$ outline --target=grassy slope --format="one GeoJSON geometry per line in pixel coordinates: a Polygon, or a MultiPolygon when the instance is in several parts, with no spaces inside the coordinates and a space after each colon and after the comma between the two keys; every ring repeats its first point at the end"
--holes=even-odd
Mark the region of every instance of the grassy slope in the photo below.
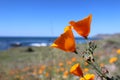
{"type": "MultiPolygon", "coordinates": [[[[16,48],[12,48],[8,50],[4,51],[0,51],[0,73],[2,73],[3,71],[4,75],[2,76],[6,77],[6,74],[8,77],[8,74],[11,69],[15,69],[17,68],[22,69],[27,66],[36,65],[42,65],[44,64],[48,66],[58,66],[58,63],[62,61],[62,63],[63,61],[65,65],[66,63],[66,61],[71,59],[72,57],[76,57],[77,59],[76,63],[77,62],[80,61],[81,63],[79,56],[75,54],[71,53],[67,53],[58,49],[54,49],[49,47],[33,47],[31,48],[35,51],[31,52],[29,52],[25,51],[29,48],[25,47],[20,47],[16,48]]],[[[116,55],[116,51],[119,47],[120,49],[120,42],[120,38],[111,38],[107,39],[98,41],[97,40],[98,48],[95,52],[95,54],[97,61],[99,64],[102,63],[107,64],[108,66],[111,65],[107,62],[109,62],[109,58],[113,56],[118,56],[116,55]]],[[[78,47],[81,52],[83,50],[85,46],[83,45],[77,45],[77,49],[78,47]]],[[[119,73],[118,70],[115,74],[119,73]]],[[[80,66],[84,67],[83,65],[80,66]]],[[[57,76],[56,79],[58,79],[57,76]]],[[[66,66],[68,67],[67,64],[66,66]]]]}

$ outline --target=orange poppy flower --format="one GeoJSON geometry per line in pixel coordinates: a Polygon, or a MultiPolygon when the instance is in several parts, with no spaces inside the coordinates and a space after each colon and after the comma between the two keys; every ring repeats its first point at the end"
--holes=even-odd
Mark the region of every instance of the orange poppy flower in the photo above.
{"type": "Polygon", "coordinates": [[[73,65],[70,70],[70,74],[71,73],[75,75],[80,77],[81,75],[83,78],[83,73],[80,67],[80,64],[78,63],[74,65],[73,65]]]}
{"type": "Polygon", "coordinates": [[[74,21],[70,21],[69,24],[74,27],[72,28],[80,35],[86,39],[87,39],[88,36],[90,32],[90,27],[92,19],[92,15],[90,13],[90,15],[82,20],[76,22],[74,21]]]}
{"type": "Polygon", "coordinates": [[[67,52],[75,52],[76,51],[75,42],[74,36],[72,32],[71,27],[70,29],[68,25],[65,29],[64,33],[62,34],[61,35],[61,36],[57,38],[51,46],[57,48],[61,49],[67,52]]]}

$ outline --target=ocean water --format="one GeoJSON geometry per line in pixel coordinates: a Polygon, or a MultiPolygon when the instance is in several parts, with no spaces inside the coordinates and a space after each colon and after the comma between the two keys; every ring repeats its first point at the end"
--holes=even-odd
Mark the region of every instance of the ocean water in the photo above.
{"type": "MultiPolygon", "coordinates": [[[[21,44],[18,46],[39,46],[37,47],[42,46],[48,46],[54,42],[54,40],[58,37],[0,37],[0,50],[6,50],[12,47],[15,47],[16,44],[21,44]]],[[[80,37],[76,37],[78,38],[75,38],[77,44],[82,43],[86,42],[84,41],[86,40],[80,37]]]]}

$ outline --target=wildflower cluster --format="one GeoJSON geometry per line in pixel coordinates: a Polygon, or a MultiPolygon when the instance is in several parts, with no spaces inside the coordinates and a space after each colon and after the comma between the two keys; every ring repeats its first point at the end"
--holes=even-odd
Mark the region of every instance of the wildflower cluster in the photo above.
{"type": "MultiPolygon", "coordinates": [[[[75,22],[76,21],[71,21],[69,22],[69,26],[65,27],[64,32],[64,33],[59,36],[54,42],[51,46],[52,47],[58,48],[65,51],[66,52],[71,52],[76,54],[80,54],[84,61],[89,65],[93,67],[96,73],[97,74],[92,74],[88,73],[84,75],[84,73],[82,72],[84,72],[81,68],[79,63],[74,64],[71,68],[70,71],[70,73],[75,75],[81,78],[79,79],[81,80],[95,80],[95,75],[97,80],[99,76],[100,80],[104,80],[102,79],[109,80],[119,80],[112,77],[109,77],[108,73],[109,73],[107,69],[104,66],[100,67],[96,62],[94,58],[94,53],[93,55],[95,48],[96,50],[97,46],[94,41],[90,41],[88,40],[88,36],[90,32],[90,27],[92,19],[92,15],[90,14],[89,16],[79,21],[75,22]],[[74,30],[87,41],[87,45],[85,50],[81,52],[78,51],[76,47],[75,39],[73,34],[72,29],[74,30]]],[[[110,61],[110,63],[112,63],[116,61],[117,60],[116,58],[112,58],[110,61]]],[[[118,53],[120,52],[119,50],[118,53]]]]}

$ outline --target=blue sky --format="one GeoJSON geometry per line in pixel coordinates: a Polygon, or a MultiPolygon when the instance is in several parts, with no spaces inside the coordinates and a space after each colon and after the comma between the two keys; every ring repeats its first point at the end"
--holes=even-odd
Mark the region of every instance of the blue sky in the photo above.
{"type": "MultiPolygon", "coordinates": [[[[68,22],[72,20],[73,20],[77,21],[82,19],[90,14],[94,15],[93,16],[91,26],[91,31],[89,36],[93,36],[97,34],[110,34],[119,33],[120,31],[120,0],[0,0],[0,36],[58,36],[62,33],[65,26],[69,25],[68,22]]],[[[75,36],[79,36],[75,33],[74,31],[75,36]]]]}

